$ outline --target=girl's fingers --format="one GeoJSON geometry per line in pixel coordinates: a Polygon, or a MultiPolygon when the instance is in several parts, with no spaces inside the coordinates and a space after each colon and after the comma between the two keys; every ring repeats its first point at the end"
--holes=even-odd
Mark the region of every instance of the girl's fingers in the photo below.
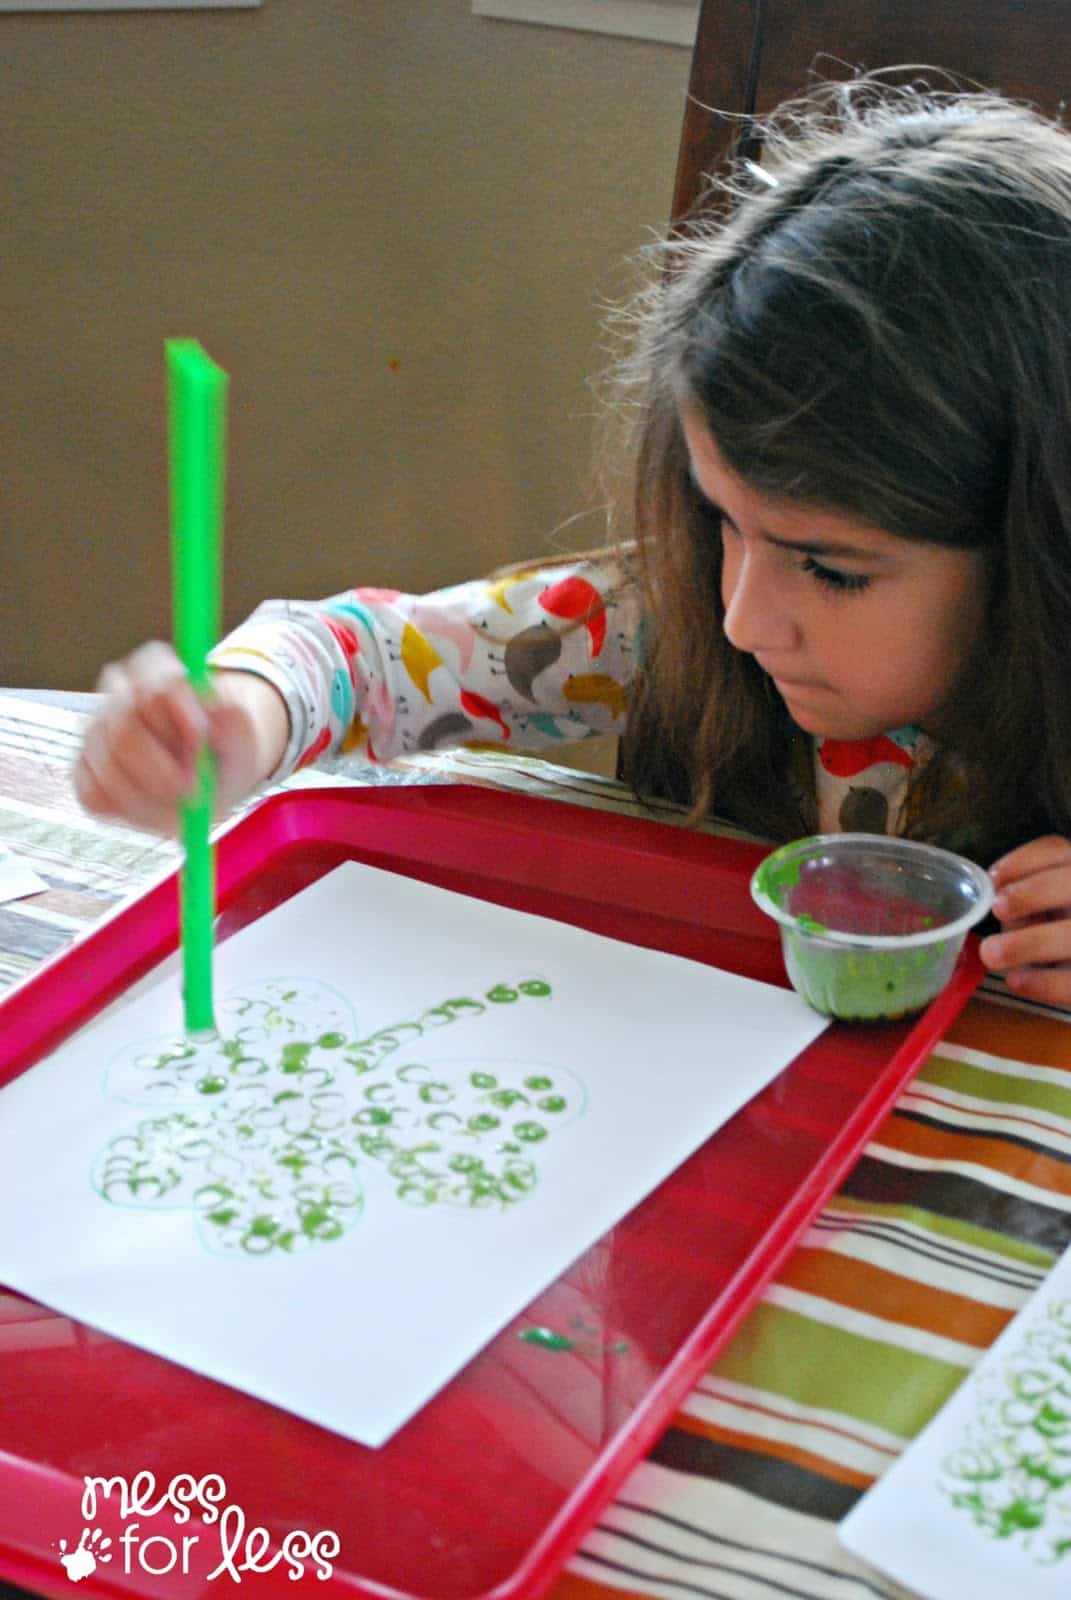
{"type": "Polygon", "coordinates": [[[175,804],[169,806],[132,784],[120,766],[114,761],[110,747],[99,723],[91,728],[86,737],[75,771],[75,787],[80,801],[87,810],[99,816],[119,818],[134,825],[148,827],[161,832],[174,830],[175,804]]]}
{"type": "Polygon", "coordinates": [[[1050,968],[1018,968],[1005,975],[1006,986],[1012,992],[1025,998],[1045,1003],[1067,1007],[1071,1004],[1071,970],[1066,967],[1050,968]]]}
{"type": "Polygon", "coordinates": [[[1031,923],[987,937],[980,945],[980,955],[986,966],[996,970],[1008,972],[1014,969],[1027,966],[1071,963],[1071,919],[1060,917],[1031,923]]]}
{"type": "Polygon", "coordinates": [[[117,720],[133,711],[159,739],[169,744],[178,757],[195,752],[207,733],[207,720],[204,709],[188,678],[182,665],[170,646],[154,641],[142,646],[122,663],[106,667],[100,677],[99,688],[111,697],[112,705],[105,708],[105,717],[111,713],[117,720]]]}
{"type": "Polygon", "coordinates": [[[154,642],[140,648],[124,661],[104,668],[97,685],[107,699],[87,735],[74,780],[80,798],[88,810],[164,831],[175,831],[178,801],[194,787],[198,752],[206,734],[209,719],[171,647],[154,642]]]}
{"type": "Polygon", "coordinates": [[[117,782],[126,790],[145,796],[150,802],[172,807],[193,788],[196,778],[196,747],[177,755],[167,735],[162,737],[143,713],[134,721],[128,721],[114,731],[109,743],[109,769],[115,772],[117,782]]]}
{"type": "Polygon", "coordinates": [[[1071,850],[1066,859],[1001,887],[994,901],[994,912],[1003,925],[1008,925],[1047,914],[1071,911],[1071,850]]]}
{"type": "Polygon", "coordinates": [[[999,891],[1003,891],[1013,884],[1019,883],[1035,874],[1063,864],[1071,866],[1071,841],[1059,835],[1045,835],[1019,847],[998,860],[990,868],[990,875],[999,891]]]}

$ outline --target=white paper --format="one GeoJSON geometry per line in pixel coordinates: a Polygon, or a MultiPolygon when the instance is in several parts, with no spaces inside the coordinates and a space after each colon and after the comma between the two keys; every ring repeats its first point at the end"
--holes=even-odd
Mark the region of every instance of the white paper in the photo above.
{"type": "Polygon", "coordinates": [[[0,1093],[0,1281],[64,1312],[369,1445],[380,1444],[543,1289],[819,1034],[826,1023],[789,992],[356,864],[346,864],[227,941],[216,952],[217,1021],[227,1046],[172,1060],[163,1047],[181,1038],[181,996],[175,974],[116,1007],[0,1093]]]}
{"type": "Polygon", "coordinates": [[[0,846],[0,904],[46,891],[48,885],[28,864],[8,848],[0,846]]]}
{"type": "Polygon", "coordinates": [[[929,1600],[1067,1600],[1071,1592],[1071,1253],[1070,1249],[940,1412],[840,1525],[839,1536],[850,1551],[929,1600]]]}

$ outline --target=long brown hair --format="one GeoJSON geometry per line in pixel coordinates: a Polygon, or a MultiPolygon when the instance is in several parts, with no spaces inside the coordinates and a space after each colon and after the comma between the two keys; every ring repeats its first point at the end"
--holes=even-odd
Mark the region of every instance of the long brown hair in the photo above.
{"type": "Polygon", "coordinates": [[[723,633],[720,532],[692,486],[680,420],[682,399],[698,408],[729,467],[755,489],[846,512],[904,538],[984,551],[988,586],[985,634],[933,728],[937,753],[911,780],[904,831],[988,856],[1039,832],[1071,824],[1071,135],[1033,111],[995,95],[891,88],[869,79],[824,87],[775,115],[764,131],[763,159],[719,186],[706,212],[660,250],[658,280],[645,295],[638,336],[618,376],[631,421],[632,521],[650,624],[624,748],[626,773],[641,791],[669,794],[703,813],[712,807],[779,839],[813,827],[813,800],[793,777],[810,765],[810,747],[753,657],[733,649],[723,633]]]}

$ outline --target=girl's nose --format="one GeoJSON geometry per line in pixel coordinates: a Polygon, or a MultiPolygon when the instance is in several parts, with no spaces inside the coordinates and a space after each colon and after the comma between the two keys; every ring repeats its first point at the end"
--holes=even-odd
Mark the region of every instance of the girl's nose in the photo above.
{"type": "Polygon", "coordinates": [[[763,551],[733,552],[726,548],[723,560],[722,596],[725,612],[724,631],[731,644],[742,652],[766,655],[778,655],[795,648],[799,642],[799,628],[781,593],[775,574],[771,572],[763,551]]]}

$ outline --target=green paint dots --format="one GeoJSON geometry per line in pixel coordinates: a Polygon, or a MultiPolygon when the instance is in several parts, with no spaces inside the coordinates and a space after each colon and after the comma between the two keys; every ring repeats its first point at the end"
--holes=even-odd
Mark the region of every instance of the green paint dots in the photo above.
{"type": "Polygon", "coordinates": [[[1050,1302],[1045,1316],[1026,1329],[1021,1345],[1010,1354],[1001,1373],[994,1373],[986,1386],[979,1386],[977,1416],[966,1429],[962,1445],[942,1462],[940,1486],[955,1508],[969,1514],[976,1527],[994,1539],[1016,1542],[1022,1553],[1047,1566],[1071,1556],[1071,1540],[1066,1536],[1071,1515],[1071,1341],[1071,1302],[1050,1302]]]}
{"type": "Polygon", "coordinates": [[[300,1074],[307,1070],[308,1059],[312,1046],[306,1042],[289,1043],[282,1048],[280,1065],[282,1072],[292,1074],[300,1074]]]}
{"type": "Polygon", "coordinates": [[[518,991],[504,984],[499,984],[487,991],[486,998],[494,1004],[507,1004],[515,1002],[519,997],[518,991]]]}
{"type": "Polygon", "coordinates": [[[266,1075],[269,1070],[268,1062],[264,1058],[241,1055],[232,1060],[231,1071],[236,1078],[245,1079],[266,1075]]]}
{"type": "Polygon", "coordinates": [[[353,1118],[354,1122],[363,1125],[382,1126],[390,1124],[393,1119],[392,1112],[384,1107],[376,1106],[370,1106],[361,1109],[353,1118]]]}
{"type": "Polygon", "coordinates": [[[336,994],[323,1003],[319,985],[273,983],[264,994],[228,996],[220,1013],[241,1021],[234,1034],[201,1046],[174,1040],[118,1058],[124,1089],[144,1087],[146,1100],[185,1096],[175,1110],[147,1116],[104,1148],[93,1165],[92,1185],[109,1204],[189,1210],[201,1242],[211,1250],[255,1257],[289,1255],[336,1240],[355,1224],[364,1203],[358,1176],[373,1162],[390,1178],[392,1197],[413,1206],[508,1210],[530,1195],[540,1176],[527,1148],[548,1139],[549,1130],[528,1108],[559,1118],[584,1097],[560,1092],[550,1072],[515,1061],[437,1065],[391,1055],[459,1020],[471,1021],[495,1006],[551,995],[549,983],[529,977],[516,985],[496,984],[482,1001],[457,997],[362,1039],[348,1038],[336,994]],[[506,1111],[519,1118],[510,1129],[503,1126],[506,1111]]]}
{"type": "Polygon", "coordinates": [[[776,903],[781,903],[783,893],[799,883],[800,863],[798,855],[789,855],[789,851],[794,850],[793,846],[783,851],[776,851],[762,861],[757,869],[754,880],[757,890],[776,903]]]}
{"type": "Polygon", "coordinates": [[[522,1330],[518,1335],[519,1341],[547,1350],[558,1352],[574,1351],[589,1355],[626,1353],[630,1347],[627,1341],[619,1340],[602,1348],[591,1338],[574,1338],[547,1327],[538,1326],[522,1330]]]}
{"type": "Polygon", "coordinates": [[[545,1327],[532,1327],[521,1331],[519,1337],[521,1341],[544,1349],[556,1351],[569,1351],[575,1348],[575,1341],[567,1336],[545,1327]]]}
{"type": "Polygon", "coordinates": [[[299,1152],[292,1152],[280,1157],[278,1162],[279,1166],[290,1171],[295,1177],[299,1177],[310,1164],[308,1160],[299,1152]]]}

